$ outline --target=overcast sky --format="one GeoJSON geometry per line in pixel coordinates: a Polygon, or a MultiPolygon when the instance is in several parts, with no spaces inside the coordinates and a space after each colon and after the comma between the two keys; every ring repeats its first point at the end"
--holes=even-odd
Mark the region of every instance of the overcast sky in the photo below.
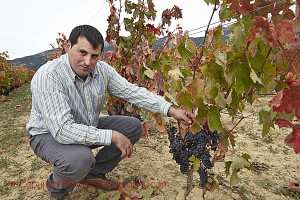
{"type": "MultiPolygon", "coordinates": [[[[10,59],[22,57],[38,53],[52,48],[49,44],[56,44],[56,40],[59,32],[63,33],[68,36],[73,27],[83,24],[89,24],[94,26],[100,30],[104,37],[106,36],[107,20],[109,13],[109,6],[106,0],[50,0],[46,1],[42,0],[6,0],[1,3],[0,19],[0,52],[8,50],[10,59]]],[[[179,20],[173,21],[174,26],[180,24],[184,30],[190,30],[207,25],[212,12],[213,6],[208,7],[204,0],[153,0],[157,14],[157,21],[156,26],[161,18],[162,11],[167,8],[171,9],[175,5],[179,6],[183,11],[183,19],[179,20]]],[[[218,21],[218,17],[216,14],[212,22],[218,21]]],[[[200,36],[200,34],[196,34],[192,37],[200,36]]]]}

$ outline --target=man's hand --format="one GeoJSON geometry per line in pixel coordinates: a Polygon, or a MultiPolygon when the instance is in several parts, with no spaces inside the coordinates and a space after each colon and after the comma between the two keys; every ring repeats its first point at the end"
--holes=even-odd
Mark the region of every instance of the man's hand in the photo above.
{"type": "Polygon", "coordinates": [[[132,154],[133,150],[133,146],[130,140],[122,134],[120,132],[112,130],[112,137],[111,142],[115,144],[121,151],[122,152],[121,157],[122,159],[127,157],[129,158],[132,154]]]}
{"type": "Polygon", "coordinates": [[[182,123],[186,125],[189,125],[193,123],[194,115],[194,114],[188,111],[180,109],[177,109],[172,106],[171,106],[168,111],[168,116],[175,118],[177,120],[182,123]]]}

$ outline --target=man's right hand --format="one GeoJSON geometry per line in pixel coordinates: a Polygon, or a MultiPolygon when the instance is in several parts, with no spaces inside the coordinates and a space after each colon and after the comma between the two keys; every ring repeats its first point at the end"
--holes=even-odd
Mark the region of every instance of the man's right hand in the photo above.
{"type": "Polygon", "coordinates": [[[121,157],[123,159],[127,157],[128,157],[129,159],[132,154],[133,150],[133,146],[130,140],[125,136],[119,132],[114,130],[112,132],[112,137],[111,142],[115,144],[121,151],[122,152],[121,157]]]}

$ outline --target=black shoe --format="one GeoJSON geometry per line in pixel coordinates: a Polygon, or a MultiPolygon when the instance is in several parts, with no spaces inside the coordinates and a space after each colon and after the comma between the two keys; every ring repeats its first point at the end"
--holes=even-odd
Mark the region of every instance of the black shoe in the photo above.
{"type": "Polygon", "coordinates": [[[71,200],[69,193],[68,195],[67,193],[64,197],[60,198],[56,198],[56,200],[71,200]]]}
{"type": "Polygon", "coordinates": [[[108,179],[105,174],[101,174],[100,177],[96,178],[85,178],[78,183],[86,185],[89,186],[91,186],[108,191],[117,190],[118,190],[119,186],[119,182],[116,180],[112,179],[108,179]]]}

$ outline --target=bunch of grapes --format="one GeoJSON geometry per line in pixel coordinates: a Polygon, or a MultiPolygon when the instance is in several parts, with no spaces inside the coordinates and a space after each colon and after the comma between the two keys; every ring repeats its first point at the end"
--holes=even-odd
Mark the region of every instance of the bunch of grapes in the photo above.
{"type": "Polygon", "coordinates": [[[170,150],[169,152],[173,154],[173,159],[180,165],[180,169],[181,173],[186,174],[187,170],[190,165],[189,157],[193,155],[201,160],[201,165],[197,171],[199,175],[203,187],[207,183],[208,177],[207,169],[211,169],[213,166],[210,160],[211,156],[208,148],[213,147],[212,150],[216,150],[217,147],[215,147],[220,140],[220,136],[217,131],[211,132],[213,131],[207,131],[204,129],[198,132],[194,133],[194,134],[190,132],[186,134],[185,138],[183,138],[177,134],[177,127],[171,127],[167,130],[168,134],[168,138],[170,142],[170,150]]]}

